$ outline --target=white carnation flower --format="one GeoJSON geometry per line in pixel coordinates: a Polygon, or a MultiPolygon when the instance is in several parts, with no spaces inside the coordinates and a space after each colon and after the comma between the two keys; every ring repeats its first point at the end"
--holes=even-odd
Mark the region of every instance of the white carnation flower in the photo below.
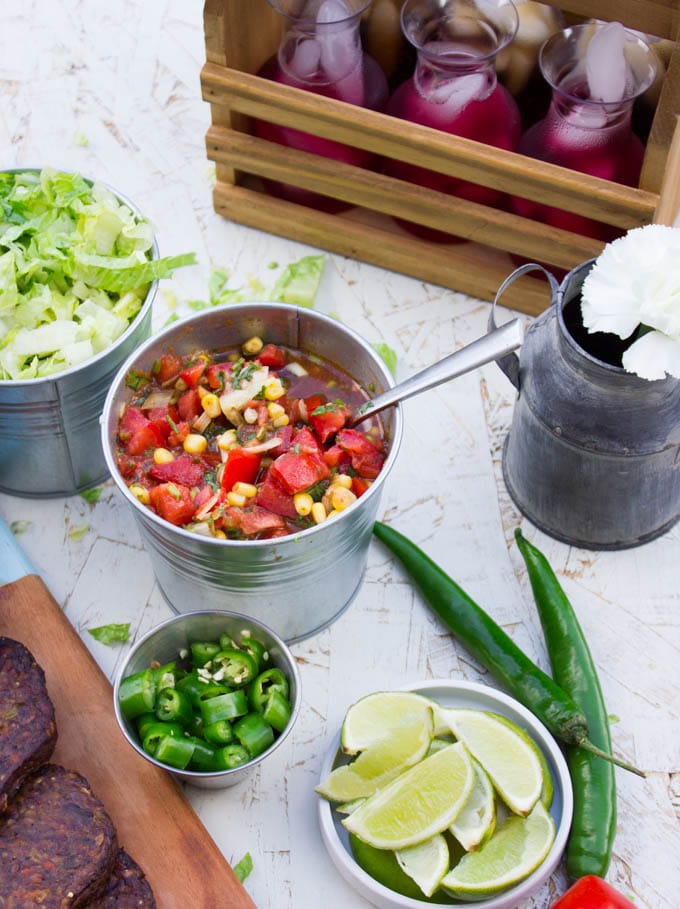
{"type": "Polygon", "coordinates": [[[652,329],[632,344],[623,358],[624,369],[650,379],[662,378],[667,374],[680,377],[680,229],[659,225],[649,225],[631,231],[606,246],[584,281],[582,289],[582,317],[585,327],[591,332],[606,332],[615,334],[624,339],[628,338],[642,326],[652,329]]]}

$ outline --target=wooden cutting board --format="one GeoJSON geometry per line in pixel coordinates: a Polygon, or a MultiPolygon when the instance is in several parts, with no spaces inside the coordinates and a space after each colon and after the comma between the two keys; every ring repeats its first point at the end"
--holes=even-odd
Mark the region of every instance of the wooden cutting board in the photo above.
{"type": "MultiPolygon", "coordinates": [[[[34,573],[3,521],[0,523],[0,634],[21,641],[44,669],[49,693],[55,706],[59,740],[52,760],[84,775],[107,809],[118,832],[119,842],[144,870],[153,889],[159,909],[255,909],[254,904],[170,774],[148,763],[131,748],[119,730],[114,711],[111,685],[40,578],[34,573]]],[[[225,791],[225,819],[228,824],[228,795],[225,791]]]]}

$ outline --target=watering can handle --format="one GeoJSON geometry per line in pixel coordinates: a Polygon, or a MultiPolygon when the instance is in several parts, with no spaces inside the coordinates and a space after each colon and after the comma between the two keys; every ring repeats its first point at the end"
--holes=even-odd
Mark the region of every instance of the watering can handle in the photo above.
{"type": "MultiPolygon", "coordinates": [[[[540,270],[545,274],[550,285],[552,302],[556,301],[559,284],[555,277],[541,265],[536,263],[528,263],[519,267],[508,276],[501,284],[495,296],[489,316],[488,325],[489,331],[496,328],[495,310],[502,294],[516,279],[531,271],[540,270]]],[[[510,380],[515,387],[519,390],[520,378],[520,364],[519,357],[515,351],[497,360],[497,364],[510,380]]]]}

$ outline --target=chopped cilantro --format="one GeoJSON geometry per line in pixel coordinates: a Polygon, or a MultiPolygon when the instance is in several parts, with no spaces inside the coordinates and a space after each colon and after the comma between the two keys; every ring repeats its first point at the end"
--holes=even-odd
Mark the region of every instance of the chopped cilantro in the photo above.
{"type": "Polygon", "coordinates": [[[125,384],[136,392],[138,390],[149,381],[146,375],[135,370],[129,370],[125,379],[125,384]]]}
{"type": "Polygon", "coordinates": [[[168,423],[173,431],[173,432],[178,433],[179,431],[177,424],[175,422],[169,414],[167,414],[166,419],[168,423]]]}
{"type": "Polygon", "coordinates": [[[168,483],[167,487],[168,491],[173,498],[177,501],[181,501],[181,493],[179,489],[172,483],[168,483]]]}
{"type": "Polygon", "coordinates": [[[335,413],[339,413],[343,410],[347,409],[346,403],[339,399],[333,402],[328,402],[315,408],[311,413],[311,416],[318,416],[330,412],[335,413]]]}
{"type": "Polygon", "coordinates": [[[90,635],[102,644],[109,645],[116,643],[123,643],[127,642],[130,636],[130,623],[121,623],[119,624],[109,624],[87,629],[90,635]]]}

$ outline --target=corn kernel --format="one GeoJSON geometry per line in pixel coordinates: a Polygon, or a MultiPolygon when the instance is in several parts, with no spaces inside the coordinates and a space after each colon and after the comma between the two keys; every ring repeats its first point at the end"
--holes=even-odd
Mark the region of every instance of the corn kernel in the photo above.
{"type": "Polygon", "coordinates": [[[227,538],[226,533],[222,530],[218,529],[213,532],[213,536],[216,538],[221,539],[225,539],[227,538]]]}
{"type": "Polygon", "coordinates": [[[205,451],[207,448],[208,443],[206,438],[202,435],[195,433],[188,434],[183,442],[183,447],[186,452],[190,454],[199,454],[205,451]]]}
{"type": "Polygon", "coordinates": [[[222,413],[219,399],[215,394],[207,393],[202,396],[201,401],[201,405],[205,413],[211,418],[218,418],[222,413]]]}
{"type": "Polygon", "coordinates": [[[227,503],[232,506],[242,507],[245,505],[247,500],[245,496],[237,493],[232,490],[226,494],[226,499],[227,503]]]}
{"type": "Polygon", "coordinates": [[[174,460],[174,456],[172,452],[165,448],[155,448],[153,455],[153,459],[156,464],[160,464],[172,462],[174,460]]]}
{"type": "Polygon", "coordinates": [[[330,500],[333,510],[340,511],[346,508],[356,500],[356,495],[350,490],[342,486],[332,486],[330,490],[330,500]]]}
{"type": "Polygon", "coordinates": [[[134,495],[141,504],[146,505],[150,505],[150,498],[148,489],[138,484],[132,484],[129,488],[130,492],[134,495]]]}
{"type": "Polygon", "coordinates": [[[321,502],[315,502],[312,507],[311,511],[311,515],[315,523],[319,524],[326,520],[327,516],[326,510],[321,502]]]}
{"type": "Polygon", "coordinates": [[[311,496],[307,493],[302,492],[294,495],[293,500],[294,506],[297,514],[303,517],[309,515],[312,511],[315,503],[311,496]]]}
{"type": "Polygon", "coordinates": [[[255,355],[261,352],[264,346],[263,340],[259,336],[254,336],[243,343],[242,348],[243,353],[247,355],[255,355]]]}
{"type": "Polygon", "coordinates": [[[272,425],[276,428],[283,427],[289,425],[290,420],[287,414],[284,413],[283,415],[277,417],[272,421],[272,425]]]}
{"type": "Polygon", "coordinates": [[[347,474],[337,474],[332,481],[332,486],[338,486],[343,487],[347,489],[351,489],[352,485],[352,478],[347,474]]]}
{"type": "Polygon", "coordinates": [[[258,413],[257,409],[250,407],[246,407],[243,413],[243,417],[246,423],[251,425],[257,422],[258,417],[258,413]]]}
{"type": "Polygon", "coordinates": [[[264,387],[264,396],[266,400],[272,402],[277,400],[285,395],[285,389],[279,379],[275,379],[264,387]]]}
{"type": "Polygon", "coordinates": [[[234,485],[231,491],[248,499],[253,498],[257,495],[258,490],[256,486],[252,484],[240,481],[237,481],[234,485]]]}
{"type": "Polygon", "coordinates": [[[270,402],[267,406],[267,411],[270,418],[275,418],[281,416],[285,413],[285,408],[281,405],[275,402],[270,402]]]}
{"type": "Polygon", "coordinates": [[[196,386],[196,390],[201,400],[207,395],[211,394],[208,389],[201,385],[196,386]]]}
{"type": "Polygon", "coordinates": [[[228,429],[217,438],[218,448],[223,451],[227,451],[235,445],[237,444],[238,439],[236,430],[232,429],[228,429]]]}

